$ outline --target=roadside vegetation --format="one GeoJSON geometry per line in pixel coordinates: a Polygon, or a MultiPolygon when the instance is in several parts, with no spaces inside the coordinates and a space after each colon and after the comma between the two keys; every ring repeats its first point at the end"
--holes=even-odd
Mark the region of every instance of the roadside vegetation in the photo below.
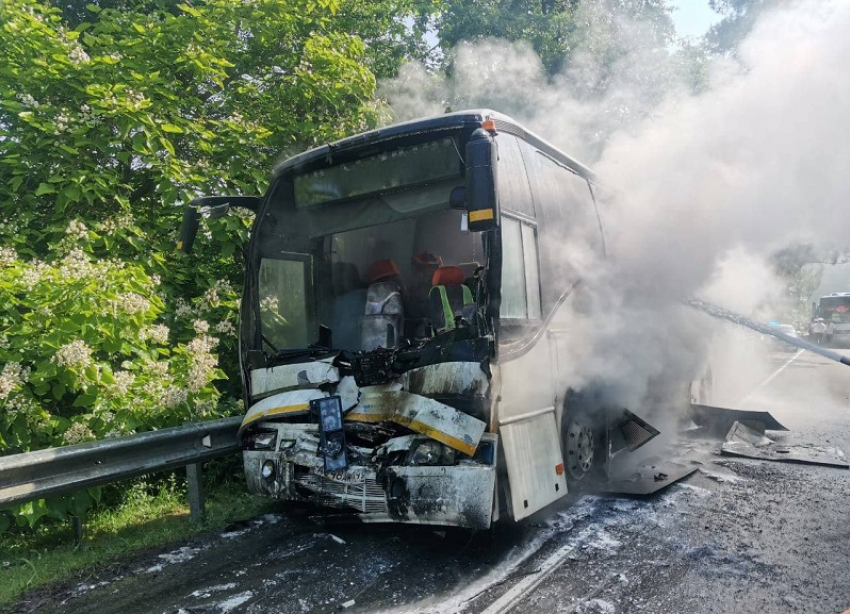
{"type": "Polygon", "coordinates": [[[185,480],[181,472],[162,478],[133,480],[112,493],[104,492],[105,497],[115,497],[115,503],[92,511],[84,518],[82,542],[76,544],[72,523],[42,523],[33,530],[12,530],[0,535],[0,609],[17,601],[24,592],[43,586],[70,580],[84,584],[89,576],[113,569],[117,572],[128,564],[128,555],[141,554],[151,549],[161,548],[206,532],[220,530],[231,524],[258,516],[271,508],[270,502],[253,498],[247,493],[240,475],[232,474],[226,478],[218,477],[214,486],[207,492],[206,514],[203,522],[195,522],[190,519],[185,480]]]}

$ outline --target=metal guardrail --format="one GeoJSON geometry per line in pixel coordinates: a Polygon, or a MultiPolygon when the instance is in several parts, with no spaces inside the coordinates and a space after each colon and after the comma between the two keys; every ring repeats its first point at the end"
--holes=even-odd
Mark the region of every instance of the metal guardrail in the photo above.
{"type": "Polygon", "coordinates": [[[145,474],[187,466],[190,500],[193,517],[200,518],[203,508],[203,494],[200,483],[200,463],[240,451],[237,433],[243,417],[233,417],[212,421],[187,424],[182,426],[93,442],[0,457],[0,508],[43,498],[66,494],[82,489],[118,481],[145,474]]]}

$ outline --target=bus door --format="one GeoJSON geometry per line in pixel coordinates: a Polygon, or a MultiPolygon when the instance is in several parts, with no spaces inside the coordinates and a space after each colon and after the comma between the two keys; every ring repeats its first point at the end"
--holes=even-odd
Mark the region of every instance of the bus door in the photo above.
{"type": "Polygon", "coordinates": [[[554,347],[544,330],[540,305],[540,295],[537,253],[536,228],[528,221],[505,214],[501,220],[503,259],[500,319],[499,370],[501,386],[497,416],[508,475],[511,505],[515,519],[522,519],[568,493],[560,445],[553,351],[554,347]]]}

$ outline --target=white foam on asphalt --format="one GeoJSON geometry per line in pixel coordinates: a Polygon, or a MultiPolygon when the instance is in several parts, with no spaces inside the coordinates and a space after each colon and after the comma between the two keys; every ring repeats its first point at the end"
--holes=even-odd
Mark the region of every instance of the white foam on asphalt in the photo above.
{"type": "Polygon", "coordinates": [[[506,579],[531,557],[538,552],[545,543],[557,535],[571,531],[576,523],[598,513],[603,500],[594,496],[584,496],[567,509],[559,512],[546,521],[546,526],[522,545],[514,547],[513,551],[508,554],[501,563],[479,578],[475,579],[463,588],[444,600],[429,599],[421,603],[401,605],[390,609],[381,610],[379,614],[458,614],[465,611],[471,601],[490,588],[506,579]]]}
{"type": "Polygon", "coordinates": [[[206,546],[196,548],[185,546],[174,551],[158,555],[163,562],[152,566],[144,570],[148,573],[152,573],[162,571],[166,566],[178,563],[182,563],[193,559],[197,554],[206,548],[206,546]]]}
{"type": "Polygon", "coordinates": [[[246,591],[232,596],[226,600],[223,601],[216,604],[221,614],[225,614],[244,604],[253,597],[253,592],[249,591],[246,591]]]}
{"type": "Polygon", "coordinates": [[[191,595],[193,597],[201,597],[205,598],[210,597],[212,593],[225,591],[233,589],[237,587],[237,583],[229,583],[221,585],[213,586],[203,589],[194,591],[191,595]]]}
{"type": "Polygon", "coordinates": [[[234,539],[240,537],[245,534],[250,530],[248,528],[236,531],[225,532],[220,534],[220,537],[226,539],[234,539]]]}

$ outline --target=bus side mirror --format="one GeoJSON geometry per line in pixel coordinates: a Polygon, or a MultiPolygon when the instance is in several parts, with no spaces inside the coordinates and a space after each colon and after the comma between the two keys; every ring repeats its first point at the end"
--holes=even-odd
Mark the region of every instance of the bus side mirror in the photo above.
{"type": "Polygon", "coordinates": [[[256,213],[262,201],[261,197],[253,196],[211,196],[195,198],[186,206],[180,229],[177,249],[187,254],[191,252],[194,241],[196,237],[201,217],[207,217],[213,219],[226,215],[232,207],[239,207],[248,209],[256,213]]]}
{"type": "Polygon", "coordinates": [[[496,171],[497,149],[492,137],[485,129],[477,129],[472,135],[466,147],[467,210],[469,215],[469,231],[474,232],[488,231],[497,227],[500,216],[499,205],[496,193],[496,171]]]}
{"type": "Polygon", "coordinates": [[[180,228],[177,249],[186,254],[191,253],[193,244],[196,237],[199,225],[201,214],[199,210],[191,205],[187,205],[185,209],[180,228]]]}

